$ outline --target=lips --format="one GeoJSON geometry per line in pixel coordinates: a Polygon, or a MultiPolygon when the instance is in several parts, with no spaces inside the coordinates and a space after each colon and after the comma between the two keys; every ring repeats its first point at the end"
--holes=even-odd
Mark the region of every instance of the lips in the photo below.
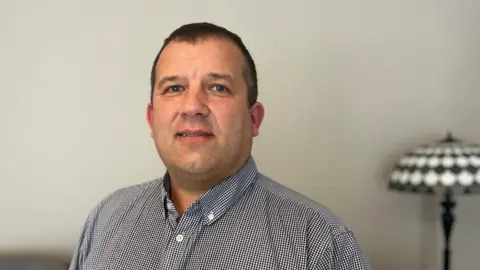
{"type": "Polygon", "coordinates": [[[214,134],[212,132],[205,130],[182,130],[178,132],[176,137],[180,143],[187,145],[188,147],[199,146],[210,141],[214,138],[214,134]]]}
{"type": "Polygon", "coordinates": [[[209,132],[210,131],[198,130],[183,130],[179,132],[177,132],[177,136],[184,137],[206,137],[213,136],[213,133],[209,132]]]}

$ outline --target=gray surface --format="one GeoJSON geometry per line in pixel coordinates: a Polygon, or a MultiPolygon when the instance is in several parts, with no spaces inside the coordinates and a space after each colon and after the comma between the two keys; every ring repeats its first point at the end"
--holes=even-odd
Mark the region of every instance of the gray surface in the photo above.
{"type": "Polygon", "coordinates": [[[52,259],[25,258],[4,258],[0,257],[0,270],[67,270],[68,268],[67,263],[59,261],[52,259]]]}

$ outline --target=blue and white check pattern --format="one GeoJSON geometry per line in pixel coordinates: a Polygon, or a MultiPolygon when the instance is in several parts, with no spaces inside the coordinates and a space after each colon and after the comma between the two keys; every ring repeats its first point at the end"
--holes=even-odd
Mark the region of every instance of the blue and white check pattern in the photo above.
{"type": "Polygon", "coordinates": [[[99,203],[91,212],[84,226],[70,266],[70,270],[126,270],[229,269],[281,269],[288,270],[311,269],[360,270],[371,269],[352,231],[347,227],[327,208],[272,180],[258,172],[254,161],[251,156],[246,164],[235,174],[200,197],[180,218],[174,205],[169,198],[169,178],[168,173],[162,178],[115,191],[99,203]]]}

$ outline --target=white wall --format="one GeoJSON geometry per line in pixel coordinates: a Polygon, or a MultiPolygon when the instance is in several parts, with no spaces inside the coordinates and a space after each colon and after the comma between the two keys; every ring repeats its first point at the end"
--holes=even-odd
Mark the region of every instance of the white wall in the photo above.
{"type": "MultiPolygon", "coordinates": [[[[332,1],[228,1],[32,1],[11,1],[0,2],[0,124],[0,253],[25,252],[45,252],[69,257],[88,211],[104,196],[117,188],[149,180],[164,173],[149,136],[144,114],[149,94],[149,71],[154,57],[164,38],[179,25],[194,21],[208,21],[220,24],[236,32],[244,39],[258,65],[260,84],[260,99],[266,106],[266,117],[260,136],[255,143],[254,154],[261,171],[279,181],[329,206],[355,230],[375,269],[439,269],[441,243],[438,203],[432,199],[387,192],[385,181],[389,168],[402,153],[415,145],[438,139],[449,128],[463,138],[480,142],[480,128],[475,121],[480,113],[479,18],[479,2],[474,0],[332,1]]],[[[479,259],[480,196],[459,200],[454,240],[454,268],[463,270],[478,269],[479,259]]]]}

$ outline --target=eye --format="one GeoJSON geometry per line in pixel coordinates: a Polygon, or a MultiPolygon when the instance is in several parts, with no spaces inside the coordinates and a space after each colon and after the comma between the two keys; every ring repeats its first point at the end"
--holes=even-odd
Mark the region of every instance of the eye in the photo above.
{"type": "Polygon", "coordinates": [[[229,90],[226,86],[220,85],[214,85],[210,88],[214,91],[217,92],[228,92],[229,90]]]}
{"type": "Polygon", "coordinates": [[[175,93],[183,91],[185,89],[181,86],[177,85],[175,85],[167,87],[166,91],[170,92],[174,92],[175,93]]]}

